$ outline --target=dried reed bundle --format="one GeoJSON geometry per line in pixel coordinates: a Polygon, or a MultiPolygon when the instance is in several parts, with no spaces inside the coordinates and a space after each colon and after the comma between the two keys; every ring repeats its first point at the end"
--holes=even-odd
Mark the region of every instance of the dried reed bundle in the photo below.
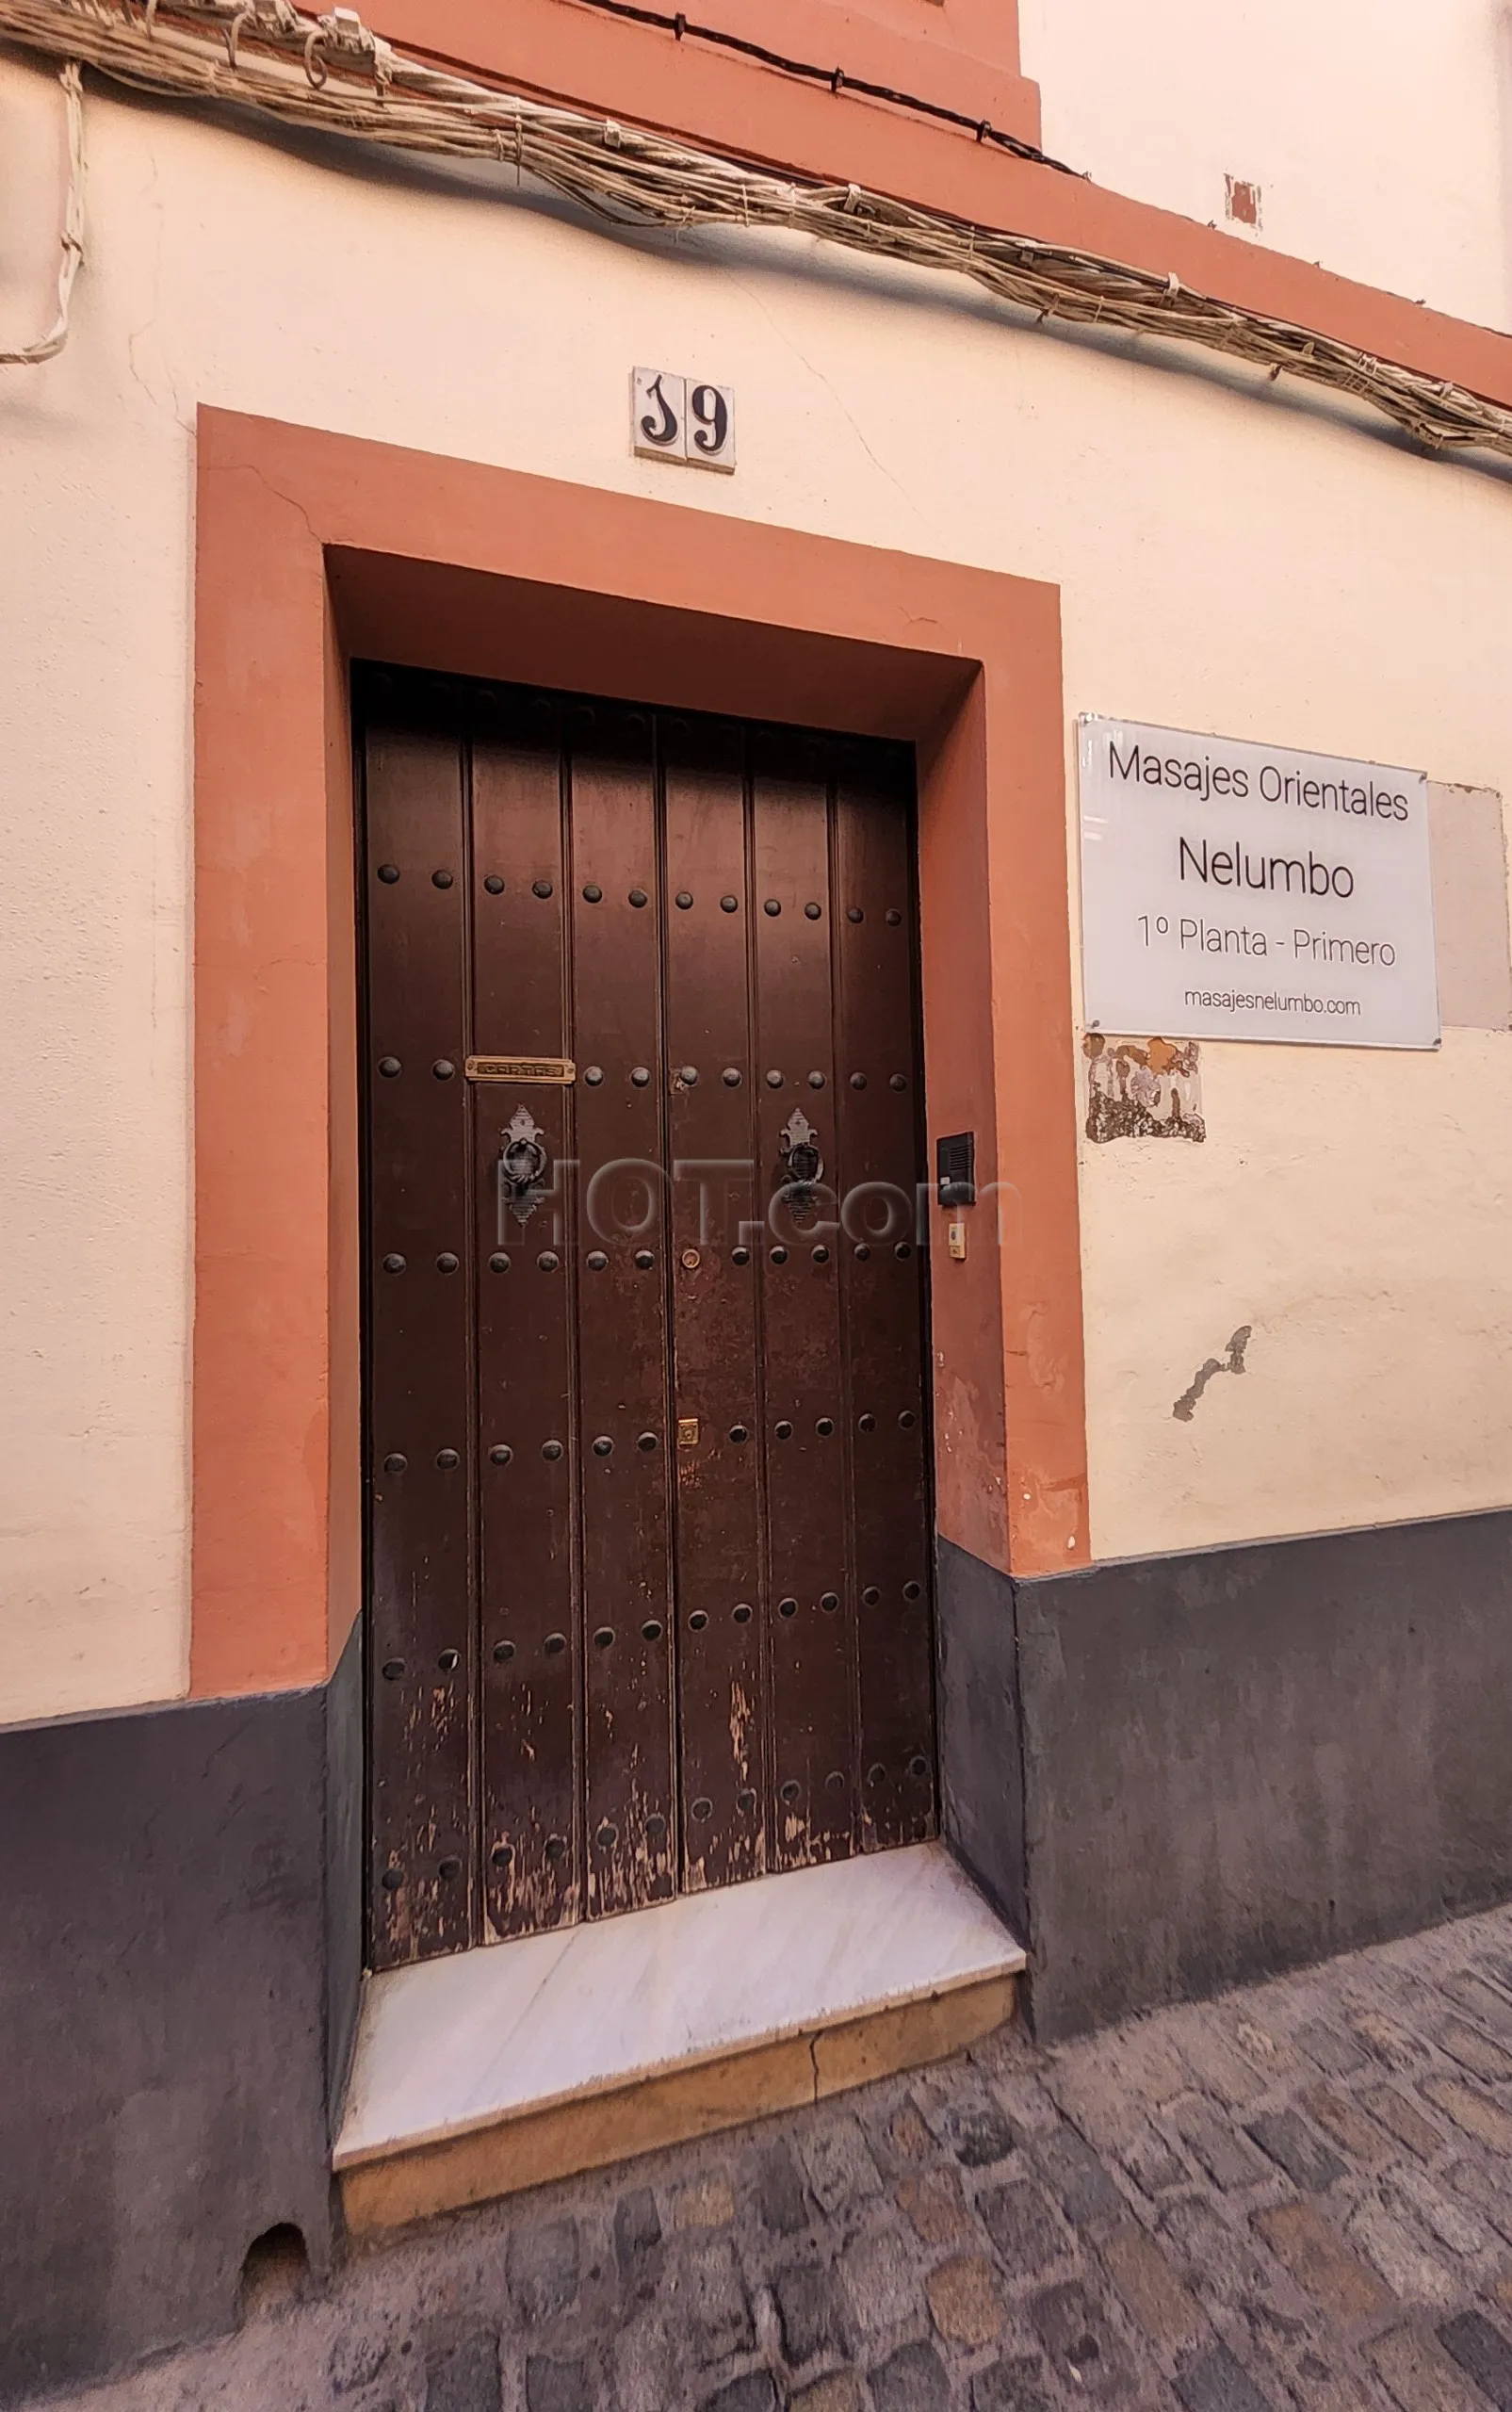
{"type": "Polygon", "coordinates": [[[1284,372],[1374,407],[1430,448],[1480,448],[1512,458],[1512,414],[1467,388],[1367,354],[1333,338],[1189,290],[1178,280],[902,203],[862,188],[791,179],[645,131],[513,94],[407,57],[369,31],[351,8],[311,17],[285,0],[0,0],[0,36],[47,57],[83,63],[118,81],[167,96],[243,104],[285,121],[383,146],[441,155],[501,160],[618,224],[679,228],[717,225],[792,229],[871,256],[967,276],[1000,299],[1042,317],[1198,345],[1277,375],[1284,372]]]}

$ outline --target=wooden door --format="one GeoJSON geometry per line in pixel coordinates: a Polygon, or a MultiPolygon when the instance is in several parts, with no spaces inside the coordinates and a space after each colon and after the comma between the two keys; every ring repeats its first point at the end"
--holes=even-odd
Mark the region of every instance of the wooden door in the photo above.
{"type": "Polygon", "coordinates": [[[935,1816],[920,1100],[911,758],[906,748],[374,669],[357,678],[363,803],[369,1590],[370,1962],[380,1967],[929,1834],[935,1816]]]}

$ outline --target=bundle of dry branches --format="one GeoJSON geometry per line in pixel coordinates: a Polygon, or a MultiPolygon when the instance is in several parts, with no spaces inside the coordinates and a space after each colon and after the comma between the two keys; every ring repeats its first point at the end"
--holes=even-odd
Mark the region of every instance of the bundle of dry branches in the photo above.
{"type": "Polygon", "coordinates": [[[1284,372],[1373,406],[1430,448],[1483,448],[1512,458],[1512,414],[1466,388],[1380,359],[1297,325],[1233,306],[1146,270],[898,202],[860,187],[792,180],[638,129],[515,95],[407,57],[372,33],[345,7],[314,18],[285,0],[0,0],[0,35],[34,52],[85,63],[118,81],[168,96],[240,103],[291,122],[396,149],[502,161],[619,224],[683,228],[723,224],[796,230],[875,257],[964,275],[1003,301],[1044,317],[1198,345],[1278,375],[1284,372]]]}

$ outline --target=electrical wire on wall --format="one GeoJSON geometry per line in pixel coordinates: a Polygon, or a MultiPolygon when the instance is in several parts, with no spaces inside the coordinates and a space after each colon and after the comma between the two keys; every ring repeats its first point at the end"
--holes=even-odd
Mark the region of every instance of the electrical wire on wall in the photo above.
{"type": "Polygon", "coordinates": [[[617,225],[681,230],[722,225],[797,231],[871,257],[962,275],[1032,316],[1194,345],[1370,405],[1432,449],[1480,448],[1512,460],[1512,413],[1467,387],[1370,354],[1331,336],[1188,289],[1179,279],[898,201],[864,187],[786,176],[640,128],[519,95],[399,53],[346,7],[315,18],[286,0],[0,0],[0,35],[32,51],[88,64],[122,83],[169,97],[241,104],[287,122],[389,148],[504,162],[617,225]]]}
{"type": "Polygon", "coordinates": [[[76,60],[71,60],[61,69],[60,79],[65,98],[69,178],[61,234],[55,319],[48,333],[28,346],[14,350],[0,350],[0,366],[36,366],[53,357],[63,349],[69,331],[70,306],[74,280],[83,256],[85,161],[81,72],[76,60]]]}
{"type": "Polygon", "coordinates": [[[789,77],[827,87],[834,94],[848,91],[971,133],[978,142],[1002,149],[1022,159],[1071,175],[1078,172],[1035,146],[966,112],[848,73],[838,66],[828,68],[794,58],[748,39],[691,20],[683,10],[672,14],[627,0],[577,0],[577,4],[626,21],[671,33],[675,40],[705,43],[754,60],[789,77]]]}

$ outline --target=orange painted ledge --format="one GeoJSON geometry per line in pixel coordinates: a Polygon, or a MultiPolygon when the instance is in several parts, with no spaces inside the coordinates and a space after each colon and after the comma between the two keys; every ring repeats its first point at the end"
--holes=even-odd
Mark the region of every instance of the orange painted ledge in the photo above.
{"type": "MultiPolygon", "coordinates": [[[[990,227],[1109,256],[1258,313],[1285,319],[1512,407],[1512,338],[1052,170],[978,144],[971,135],[846,92],[804,83],[740,57],[597,13],[573,0],[373,0],[373,23],[390,41],[498,81],[821,181],[859,184],[914,205],[945,210],[990,227]]],[[[996,122],[988,78],[1005,71],[971,61],[967,99],[952,86],[949,103],[996,122]]],[[[813,35],[788,54],[825,64],[817,4],[813,35]]],[[[826,2],[824,17],[852,14],[826,2]]],[[[1005,114],[1003,130],[1024,134],[1005,114]]]]}
{"type": "Polygon", "coordinates": [[[934,1285],[937,1528],[989,1563],[1029,1574],[1087,1558],[1085,1441],[1059,594],[1032,580],[275,422],[203,409],[199,419],[196,629],[195,1312],[191,1689],[221,1695],[320,1681],[340,1651],[361,1602],[359,1205],[349,660],[362,657],[733,714],[911,739],[918,744],[926,1084],[932,1131],[976,1129],[982,1180],[1014,1194],[1012,1245],[977,1247],[934,1285]]]}
{"type": "MultiPolygon", "coordinates": [[[[1040,135],[1039,88],[1018,73],[1016,7],[1010,0],[700,0],[684,11],[694,24],[758,43],[785,58],[857,77],[988,122],[1000,130],[1037,146],[1040,135]]],[[[698,107],[706,94],[701,64],[734,65],[781,91],[802,89],[792,78],[691,36],[680,42],[671,30],[642,26],[577,0],[511,0],[506,47],[512,80],[546,90],[562,72],[636,78],[637,90],[647,68],[678,83],[684,106],[698,107]],[[661,46],[660,69],[646,57],[646,38],[661,46]]],[[[479,67],[500,46],[500,19],[488,0],[460,0],[443,9],[425,0],[375,0],[373,22],[395,41],[402,21],[406,47],[479,67]]],[[[676,13],[672,0],[647,0],[668,17],[676,13]]],[[[642,111],[626,103],[610,113],[634,117],[642,111]]]]}

